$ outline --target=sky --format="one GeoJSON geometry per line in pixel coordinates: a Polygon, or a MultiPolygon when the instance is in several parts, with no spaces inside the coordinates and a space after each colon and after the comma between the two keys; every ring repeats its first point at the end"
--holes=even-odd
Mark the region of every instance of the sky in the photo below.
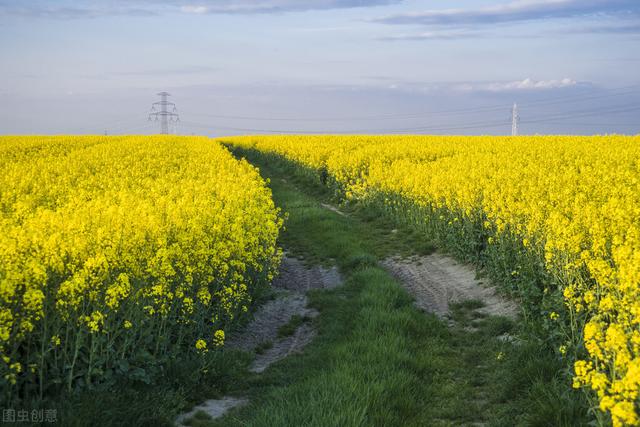
{"type": "Polygon", "coordinates": [[[222,135],[268,133],[402,133],[425,134],[511,134],[512,106],[517,103],[521,134],[640,134],[640,0],[141,0],[0,0],[0,130],[0,134],[146,134],[159,132],[159,122],[147,120],[158,91],[169,91],[180,118],[173,131],[182,134],[222,135]]]}

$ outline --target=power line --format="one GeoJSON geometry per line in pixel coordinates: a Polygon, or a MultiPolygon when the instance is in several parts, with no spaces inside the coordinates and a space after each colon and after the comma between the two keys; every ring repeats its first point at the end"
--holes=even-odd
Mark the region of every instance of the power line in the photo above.
{"type": "Polygon", "coordinates": [[[443,111],[436,111],[420,113],[395,115],[380,115],[353,117],[313,118],[276,118],[249,116],[236,116],[220,115],[196,113],[190,113],[190,115],[214,118],[240,120],[276,121],[307,122],[347,121],[370,120],[383,120],[387,119],[391,120],[400,119],[413,119],[422,118],[426,115],[445,115],[463,112],[483,112],[504,110],[504,105],[492,107],[471,108],[443,111]]]}
{"type": "MultiPolygon", "coordinates": [[[[94,125],[84,126],[77,128],[76,132],[82,133],[87,132],[100,133],[106,129],[110,134],[112,132],[112,128],[118,125],[139,123],[141,118],[133,119],[129,116],[127,119],[123,119],[100,123],[94,125]],[[100,132],[97,131],[99,128],[100,132]]],[[[143,113],[146,115],[147,113],[143,113]]]]}
{"type": "Polygon", "coordinates": [[[343,134],[348,133],[352,134],[363,133],[396,133],[419,132],[436,132],[471,129],[483,128],[506,127],[509,123],[505,120],[496,122],[479,122],[471,124],[458,126],[433,127],[398,128],[392,129],[360,129],[338,130],[300,130],[278,129],[264,129],[217,126],[210,125],[187,121],[182,122],[187,125],[209,129],[215,129],[228,130],[242,132],[268,133],[279,134],[343,134]]]}
{"type": "Polygon", "coordinates": [[[587,117],[596,115],[617,114],[629,112],[636,111],[640,110],[640,106],[631,104],[631,105],[617,107],[616,109],[608,110],[584,110],[575,114],[568,114],[557,116],[551,116],[539,118],[535,118],[521,121],[523,123],[537,123],[554,120],[559,120],[576,118],[587,117]]]}
{"type": "Polygon", "coordinates": [[[607,92],[614,92],[624,90],[626,92],[616,93],[610,93],[594,95],[585,94],[566,97],[557,97],[547,100],[542,100],[525,102],[520,104],[522,106],[528,106],[549,105],[568,102],[572,102],[596,99],[600,99],[618,96],[622,96],[634,94],[640,89],[640,85],[632,85],[629,86],[611,89],[607,90],[607,92]],[[628,91],[627,89],[633,89],[628,91]]]}
{"type": "MultiPolygon", "coordinates": [[[[191,113],[189,115],[222,119],[239,120],[273,121],[296,122],[316,122],[339,121],[380,120],[417,119],[427,116],[442,115],[456,115],[474,113],[492,112],[506,109],[503,103],[485,106],[471,107],[447,110],[431,111],[401,114],[379,115],[348,117],[301,118],[287,117],[271,117],[249,116],[226,115],[199,113],[191,113]]],[[[522,107],[551,105],[561,103],[582,101],[634,94],[640,89],[640,84],[606,90],[608,93],[604,94],[592,95],[586,94],[570,96],[556,97],[549,99],[525,102],[519,104],[522,107]],[[617,93],[624,90],[625,92],[617,93]]]]}
{"type": "Polygon", "coordinates": [[[151,123],[146,123],[146,124],[133,127],[123,128],[125,129],[118,129],[111,131],[111,134],[119,134],[121,135],[132,131],[136,131],[144,129],[151,128],[155,126],[155,124],[151,123]]]}
{"type": "Polygon", "coordinates": [[[633,126],[635,127],[639,126],[639,123],[588,123],[584,122],[580,123],[572,122],[567,122],[561,119],[554,120],[550,119],[547,121],[551,123],[559,122],[563,125],[574,126],[594,126],[598,127],[600,126],[604,127],[611,126],[617,126],[628,127],[633,126]]]}
{"type": "MultiPolygon", "coordinates": [[[[489,128],[505,126],[509,123],[505,121],[489,122],[484,121],[469,123],[465,125],[453,126],[426,126],[406,128],[378,129],[354,129],[332,130],[307,130],[273,129],[247,128],[223,126],[215,126],[216,129],[244,132],[269,133],[282,134],[327,134],[350,133],[392,133],[415,132],[439,132],[483,128],[489,128]]],[[[535,117],[524,120],[522,120],[516,105],[512,111],[512,116],[511,120],[512,128],[512,134],[517,135],[520,123],[527,124],[547,122],[598,115],[616,114],[640,110],[640,106],[633,104],[618,106],[601,109],[582,110],[570,114],[541,117],[535,117]]],[[[214,128],[214,126],[190,121],[184,123],[197,127],[202,127],[210,129],[214,128]]]]}

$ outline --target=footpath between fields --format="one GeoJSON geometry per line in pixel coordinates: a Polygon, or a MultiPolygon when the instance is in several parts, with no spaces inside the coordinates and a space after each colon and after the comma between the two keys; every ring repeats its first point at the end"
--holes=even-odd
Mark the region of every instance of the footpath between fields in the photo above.
{"type": "Polygon", "coordinates": [[[585,418],[584,408],[562,394],[566,388],[559,364],[537,344],[521,336],[516,307],[504,303],[488,288],[474,288],[482,278],[470,276],[467,266],[457,266],[444,255],[435,253],[432,245],[415,232],[399,228],[376,213],[355,207],[337,208],[326,190],[295,176],[284,164],[268,161],[252,152],[235,153],[258,166],[264,178],[269,179],[275,202],[289,216],[280,241],[290,258],[311,268],[338,269],[342,277],[342,285],[305,291],[307,309],[314,314],[301,321],[291,321],[292,335],[300,328],[306,328],[314,339],[264,369],[250,371],[263,354],[271,352],[271,343],[244,348],[255,357],[237,387],[230,387],[227,398],[242,400],[240,404],[215,420],[202,412],[185,421],[190,426],[250,426],[489,425],[502,426],[525,425],[581,425],[585,418]],[[446,284],[460,281],[452,303],[446,284]],[[427,275],[434,284],[425,289],[420,287],[427,275]]]}

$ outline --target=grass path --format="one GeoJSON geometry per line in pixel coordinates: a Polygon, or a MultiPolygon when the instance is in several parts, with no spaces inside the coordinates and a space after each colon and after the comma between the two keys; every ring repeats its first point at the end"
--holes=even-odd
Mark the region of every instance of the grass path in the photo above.
{"type": "Polygon", "coordinates": [[[338,265],[345,280],[344,285],[332,290],[312,290],[308,294],[311,307],[321,314],[312,321],[318,335],[302,354],[290,356],[258,375],[251,375],[243,385],[231,391],[249,397],[251,403],[217,420],[193,420],[193,426],[323,426],[554,425],[581,425],[580,408],[558,398],[552,390],[566,384],[557,384],[558,363],[525,341],[516,346],[497,337],[516,328],[513,322],[501,317],[474,317],[475,301],[455,305],[452,310],[453,327],[435,316],[418,310],[404,288],[380,266],[379,261],[390,255],[424,254],[432,250],[429,244],[410,231],[394,229],[393,225],[371,212],[351,212],[347,215],[325,208],[329,198],[323,191],[295,179],[282,165],[262,163],[259,158],[251,158],[271,184],[276,204],[289,214],[281,242],[287,250],[311,263],[338,265]]]}

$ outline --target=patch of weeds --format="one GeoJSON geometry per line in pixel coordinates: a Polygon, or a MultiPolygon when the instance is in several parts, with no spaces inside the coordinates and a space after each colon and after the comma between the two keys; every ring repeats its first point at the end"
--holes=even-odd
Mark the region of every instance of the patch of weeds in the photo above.
{"type": "Polygon", "coordinates": [[[483,319],[487,318],[489,315],[486,313],[481,311],[475,310],[470,313],[474,320],[483,319]]]}
{"type": "Polygon", "coordinates": [[[449,304],[449,311],[450,309],[449,317],[459,325],[464,326],[472,325],[476,327],[475,323],[479,316],[477,315],[478,309],[484,307],[484,303],[481,301],[476,299],[472,299],[449,304]]]}
{"type": "Polygon", "coordinates": [[[184,421],[183,424],[189,427],[207,427],[211,425],[210,422],[212,418],[209,414],[201,410],[199,410],[190,418],[184,421]]]}
{"type": "Polygon", "coordinates": [[[482,283],[482,280],[487,278],[488,276],[485,270],[476,270],[475,275],[475,279],[482,283]]]}
{"type": "Polygon", "coordinates": [[[256,354],[260,355],[262,354],[273,347],[273,342],[269,340],[270,341],[265,341],[256,346],[255,350],[254,350],[256,354]]]}
{"type": "Polygon", "coordinates": [[[482,321],[479,326],[483,332],[489,336],[499,336],[508,333],[512,332],[514,328],[514,323],[511,319],[501,316],[489,316],[482,321]]]}
{"type": "Polygon", "coordinates": [[[297,329],[302,323],[310,320],[309,316],[301,316],[296,314],[291,317],[289,321],[278,329],[278,338],[282,338],[290,336],[294,334],[297,329]]]}
{"type": "Polygon", "coordinates": [[[467,300],[452,304],[450,305],[454,308],[451,309],[456,309],[469,311],[478,309],[484,307],[485,305],[481,300],[475,299],[469,299],[471,300],[467,300]]]}
{"type": "Polygon", "coordinates": [[[349,270],[358,270],[371,267],[375,267],[377,265],[377,261],[376,257],[370,254],[356,254],[348,259],[345,263],[344,267],[349,270]]]}

